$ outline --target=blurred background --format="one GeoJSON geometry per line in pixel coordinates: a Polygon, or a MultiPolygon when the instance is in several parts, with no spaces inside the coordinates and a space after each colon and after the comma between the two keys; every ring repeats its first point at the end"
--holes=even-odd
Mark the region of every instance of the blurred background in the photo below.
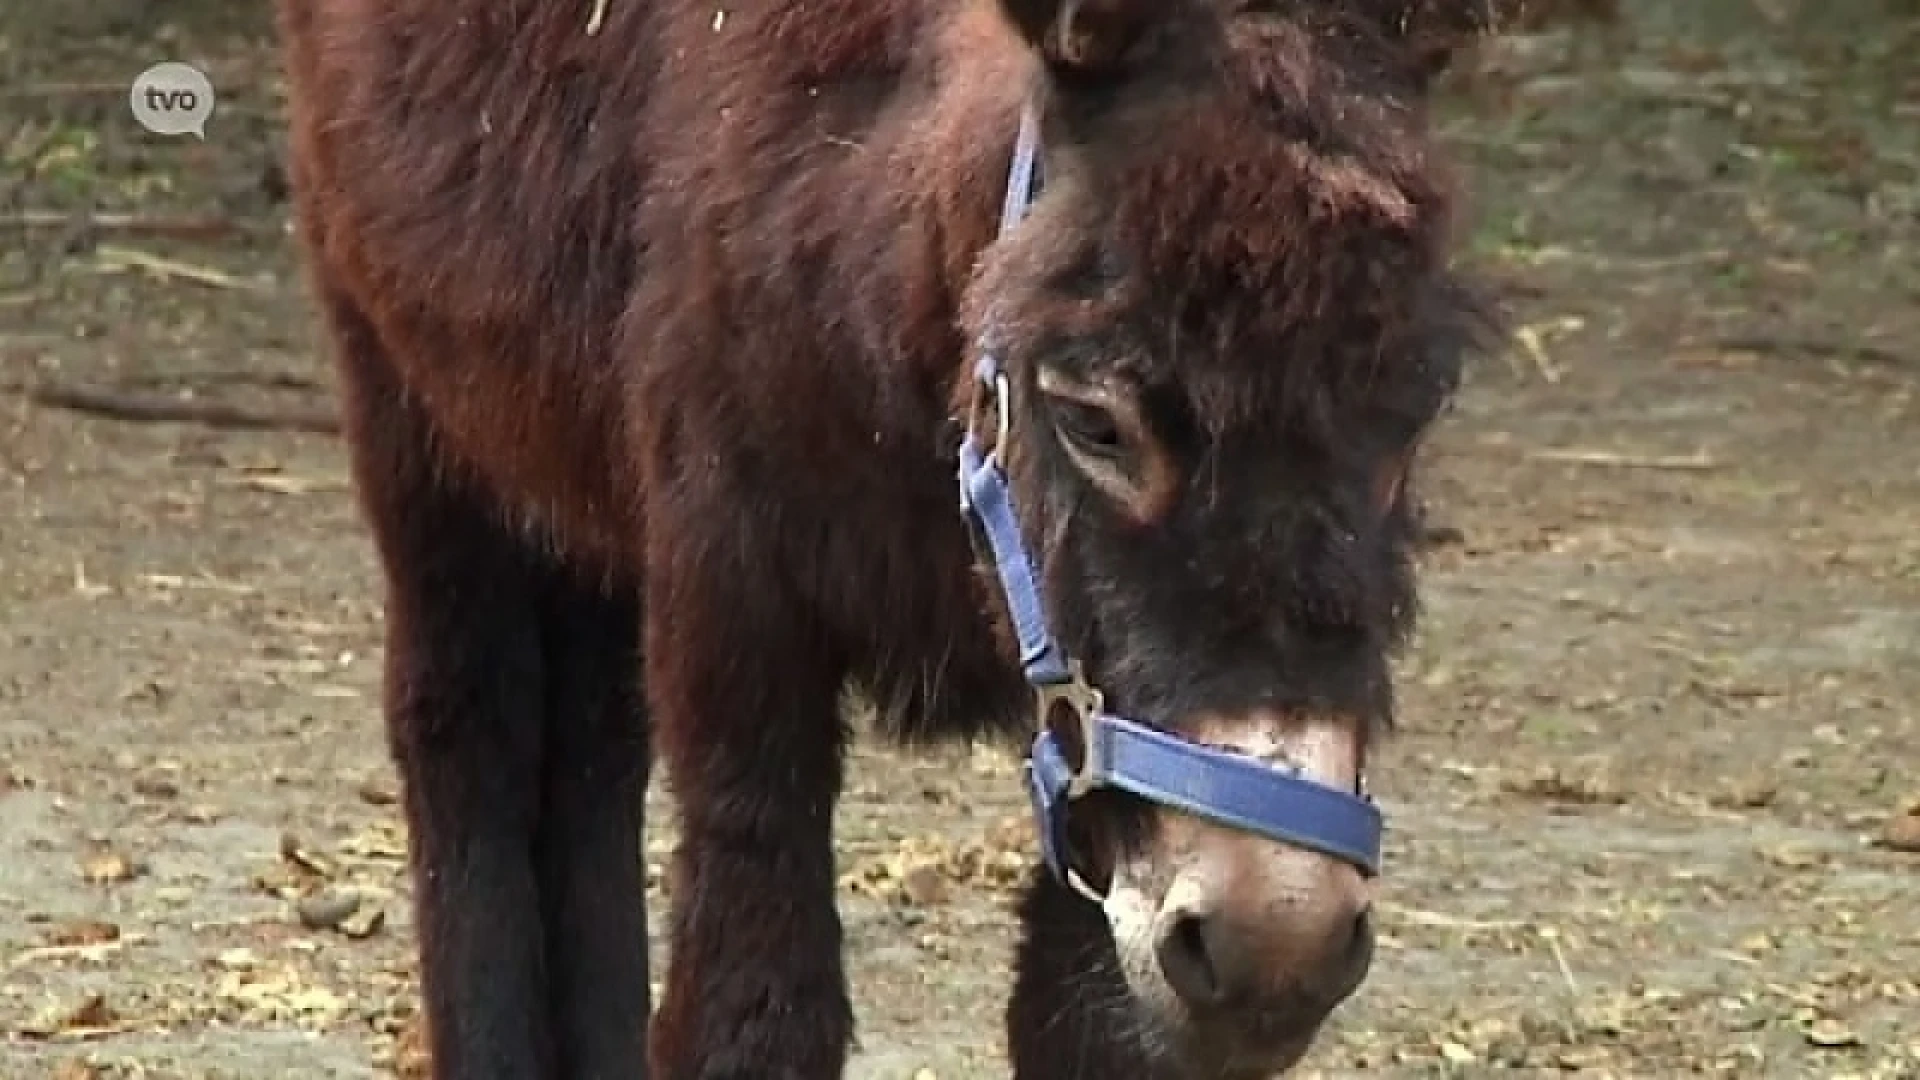
{"type": "MultiPolygon", "coordinates": [[[[1402,666],[1405,725],[1378,778],[1391,820],[1382,946],[1372,979],[1303,1071],[1303,1076],[1920,1077],[1920,236],[1920,4],[1910,0],[1535,0],[1460,55],[1441,86],[1440,121],[1467,183],[1461,257],[1494,279],[1516,329],[1509,348],[1477,365],[1426,460],[1428,621],[1402,666]]],[[[332,425],[331,378],[288,240],[276,56],[263,0],[6,0],[0,12],[0,1076],[24,1079],[420,1076],[403,844],[378,722],[379,586],[332,425]],[[220,94],[204,140],[152,136],[133,123],[127,91],[137,72],[166,59],[204,70],[220,94]]],[[[990,751],[898,755],[863,747],[842,812],[843,895],[863,1029],[856,1078],[1004,1077],[999,1021],[1012,923],[1005,904],[1031,843],[1011,758],[990,751]]],[[[673,842],[664,814],[645,842],[652,865],[673,842]]]]}

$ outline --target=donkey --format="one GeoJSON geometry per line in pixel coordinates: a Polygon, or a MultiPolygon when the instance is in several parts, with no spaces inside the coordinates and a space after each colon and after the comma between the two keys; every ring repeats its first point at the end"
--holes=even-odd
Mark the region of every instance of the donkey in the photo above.
{"type": "Polygon", "coordinates": [[[1382,821],[1363,785],[1369,747],[1392,713],[1389,661],[1413,620],[1411,461],[1492,321],[1448,256],[1452,185],[1435,158],[1423,107],[1438,5],[1420,0],[612,0],[279,0],[290,101],[289,175],[309,281],[337,362],[353,475],[386,582],[385,718],[409,824],[426,1026],[438,1079],[838,1077],[854,1030],[836,904],[832,824],[855,693],[894,740],[1031,738],[1026,775],[1044,855],[1024,893],[1006,1038],[1020,1080],[1226,1080],[1285,1071],[1367,973],[1382,821]],[[681,819],[663,997],[652,1020],[639,831],[655,750],[666,763],[681,819]]]}

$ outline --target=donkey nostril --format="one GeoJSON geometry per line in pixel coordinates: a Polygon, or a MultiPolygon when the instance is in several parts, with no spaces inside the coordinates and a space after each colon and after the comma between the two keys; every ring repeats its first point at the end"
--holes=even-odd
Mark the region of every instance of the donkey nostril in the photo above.
{"type": "Polygon", "coordinates": [[[1336,954],[1350,964],[1373,947],[1373,915],[1367,911],[1361,911],[1348,926],[1348,937],[1344,946],[1336,954]]]}
{"type": "Polygon", "coordinates": [[[1176,994],[1191,1006],[1218,1006],[1227,996],[1219,965],[1222,958],[1208,930],[1208,922],[1204,917],[1187,914],[1179,916],[1163,933],[1156,949],[1163,975],[1176,994]]]}
{"type": "Polygon", "coordinates": [[[1374,931],[1370,910],[1364,910],[1357,915],[1352,924],[1346,951],[1347,957],[1354,963],[1364,965],[1370,957],[1374,942],[1374,931]]]}

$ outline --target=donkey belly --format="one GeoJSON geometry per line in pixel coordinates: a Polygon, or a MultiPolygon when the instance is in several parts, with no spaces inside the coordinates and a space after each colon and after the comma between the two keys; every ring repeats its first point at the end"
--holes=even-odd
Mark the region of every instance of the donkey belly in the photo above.
{"type": "Polygon", "coordinates": [[[625,562],[635,554],[634,485],[626,482],[625,373],[614,339],[643,253],[633,237],[632,204],[643,180],[632,146],[644,109],[645,29],[636,5],[589,38],[572,6],[311,0],[288,28],[292,96],[292,172],[320,278],[349,297],[378,329],[392,380],[427,414],[447,462],[493,490],[511,520],[538,528],[569,554],[625,562]],[[555,48],[526,48],[532,39],[552,39],[555,48]]]}

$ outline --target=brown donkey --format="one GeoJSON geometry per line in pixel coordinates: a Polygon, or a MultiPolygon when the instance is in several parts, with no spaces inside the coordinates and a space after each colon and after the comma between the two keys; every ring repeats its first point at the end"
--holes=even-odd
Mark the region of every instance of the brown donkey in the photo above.
{"type": "Polygon", "coordinates": [[[894,0],[280,0],[299,225],[342,378],[356,480],[387,579],[386,717],[409,819],[432,1067],[437,1078],[634,1078],[697,1080],[838,1077],[853,1029],[834,894],[833,817],[848,736],[843,694],[861,692],[895,739],[1021,735],[1046,858],[1027,891],[1007,1038],[1021,1080],[1252,1078],[1286,1069],[1367,971],[1381,820],[1362,787],[1368,742],[1391,715],[1388,658],[1413,619],[1408,464],[1487,322],[1445,254],[1449,202],[1420,107],[1443,12],[1414,0],[894,0]],[[651,1032],[640,836],[653,733],[683,815],[670,922],[673,961],[651,1032]]]}

